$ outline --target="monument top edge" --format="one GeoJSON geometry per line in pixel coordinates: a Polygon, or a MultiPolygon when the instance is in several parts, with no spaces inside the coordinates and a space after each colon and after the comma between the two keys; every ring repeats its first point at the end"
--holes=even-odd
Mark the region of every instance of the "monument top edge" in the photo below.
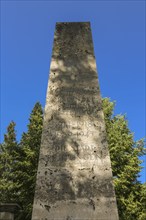
{"type": "Polygon", "coordinates": [[[56,22],[56,25],[63,24],[90,24],[90,21],[85,21],[87,22],[83,21],[85,22],[56,22]]]}

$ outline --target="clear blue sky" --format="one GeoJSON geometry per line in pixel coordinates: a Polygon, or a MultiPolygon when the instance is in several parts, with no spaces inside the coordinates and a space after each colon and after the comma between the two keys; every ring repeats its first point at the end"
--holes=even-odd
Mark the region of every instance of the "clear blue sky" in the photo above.
{"type": "MultiPolygon", "coordinates": [[[[19,140],[23,131],[26,131],[26,127],[30,112],[37,101],[40,101],[43,106],[45,106],[45,100],[48,78],[54,31],[56,22],[67,21],[90,21],[91,23],[95,54],[97,63],[100,86],[102,97],[109,97],[113,100],[116,100],[116,105],[115,114],[119,113],[126,114],[129,122],[129,127],[134,133],[135,141],[145,136],[145,36],[145,1],[140,0],[134,1],[72,1],[11,1],[3,0],[1,3],[1,110],[1,140],[3,140],[3,135],[6,131],[6,128],[12,119],[17,125],[16,127],[18,139],[19,140]]],[[[143,170],[140,180],[144,181],[145,179],[143,170]]]]}

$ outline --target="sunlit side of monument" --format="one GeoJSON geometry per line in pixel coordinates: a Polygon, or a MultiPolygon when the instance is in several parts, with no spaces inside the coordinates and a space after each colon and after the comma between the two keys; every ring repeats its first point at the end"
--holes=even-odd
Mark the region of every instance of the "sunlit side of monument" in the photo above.
{"type": "Polygon", "coordinates": [[[32,220],[51,220],[60,219],[64,220],[79,219],[90,219],[118,220],[118,215],[115,194],[112,181],[112,174],[110,158],[106,138],[105,126],[101,100],[94,53],[90,26],[90,22],[68,22],[66,23],[57,23],[55,33],[48,88],[46,101],[42,139],[36,185],[34,202],[33,207],[32,220]]]}

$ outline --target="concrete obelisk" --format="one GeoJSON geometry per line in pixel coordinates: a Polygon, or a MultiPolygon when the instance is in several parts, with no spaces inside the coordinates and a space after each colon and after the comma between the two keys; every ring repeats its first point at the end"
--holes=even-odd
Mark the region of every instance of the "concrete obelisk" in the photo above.
{"type": "Polygon", "coordinates": [[[57,23],[55,32],[53,52],[52,56],[48,88],[46,102],[42,137],[34,201],[33,207],[32,220],[86,220],[98,220],[118,220],[118,215],[115,195],[112,180],[112,174],[111,165],[106,136],[104,118],[101,103],[97,73],[90,26],[90,22],[65,22],[63,23],[57,23]]]}

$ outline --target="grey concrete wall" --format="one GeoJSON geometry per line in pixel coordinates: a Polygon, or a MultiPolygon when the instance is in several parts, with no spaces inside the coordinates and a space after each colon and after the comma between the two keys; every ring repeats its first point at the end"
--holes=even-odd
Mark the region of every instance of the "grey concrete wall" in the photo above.
{"type": "Polygon", "coordinates": [[[111,165],[106,138],[105,126],[98,81],[96,65],[91,34],[90,23],[86,22],[74,22],[72,23],[57,23],[55,32],[53,52],[52,56],[48,88],[46,101],[44,121],[37,178],[34,202],[33,209],[32,220],[55,220],[60,219],[64,220],[79,219],[86,220],[84,219],[117,220],[118,215],[115,195],[112,180],[112,174],[111,165]]]}
{"type": "Polygon", "coordinates": [[[9,212],[0,212],[0,220],[14,220],[14,214],[9,212]]]}

